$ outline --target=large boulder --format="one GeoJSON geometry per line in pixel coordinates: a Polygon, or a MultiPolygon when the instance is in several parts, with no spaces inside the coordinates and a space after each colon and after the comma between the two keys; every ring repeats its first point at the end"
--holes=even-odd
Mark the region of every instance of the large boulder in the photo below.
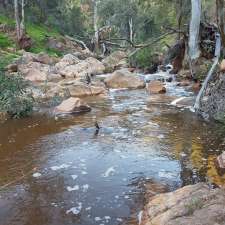
{"type": "Polygon", "coordinates": [[[71,96],[73,97],[77,97],[94,96],[103,94],[107,93],[106,92],[105,88],[99,86],[95,87],[96,86],[91,86],[83,84],[75,84],[68,87],[68,88],[71,96]]]}
{"type": "Polygon", "coordinates": [[[142,220],[141,225],[188,225],[192,224],[201,225],[225,225],[225,189],[210,189],[206,184],[200,183],[198,184],[184,187],[174,192],[163,194],[156,195],[155,197],[150,198],[148,203],[144,211],[142,220]]]}
{"type": "Polygon", "coordinates": [[[44,98],[47,99],[51,99],[55,97],[59,97],[63,99],[65,99],[71,96],[70,95],[68,88],[65,87],[58,84],[52,83],[54,84],[48,83],[48,87],[45,87],[46,91],[45,92],[44,98]]]}
{"type": "Polygon", "coordinates": [[[60,52],[66,53],[70,53],[82,51],[82,49],[78,44],[73,41],[68,39],[69,38],[63,37],[61,36],[60,38],[50,37],[48,38],[46,42],[46,46],[47,48],[56,50],[60,52]]]}
{"type": "Polygon", "coordinates": [[[40,82],[47,81],[48,77],[49,72],[50,74],[51,68],[49,65],[38,63],[40,62],[31,62],[27,64],[20,64],[18,67],[18,71],[24,76],[26,80],[28,80],[32,82],[40,82]]]}
{"type": "Polygon", "coordinates": [[[126,52],[122,51],[116,51],[111,54],[111,55],[107,57],[102,61],[106,68],[106,70],[110,71],[121,66],[121,67],[126,64],[126,60],[127,56],[126,52]]]}
{"type": "Polygon", "coordinates": [[[90,105],[89,107],[83,100],[82,100],[78,98],[70,97],[70,98],[64,101],[58,106],[55,109],[55,113],[58,114],[71,114],[76,113],[87,112],[91,111],[90,105]]]}
{"type": "Polygon", "coordinates": [[[52,57],[51,58],[48,54],[44,53],[40,53],[36,55],[34,59],[34,61],[39,62],[43,64],[53,65],[54,64],[58,61],[58,58],[52,57]]]}
{"type": "Polygon", "coordinates": [[[165,88],[163,83],[159,81],[151,81],[146,87],[148,92],[151,94],[162,94],[166,93],[166,88],[165,88]]]}
{"type": "Polygon", "coordinates": [[[85,60],[81,61],[78,63],[74,65],[71,65],[67,66],[59,71],[61,75],[65,76],[66,78],[70,78],[83,77],[87,74],[93,74],[91,75],[101,74],[105,71],[105,67],[102,62],[94,58],[90,57],[85,60]]]}
{"type": "Polygon", "coordinates": [[[18,63],[19,64],[28,64],[32,62],[38,62],[42,64],[45,64],[52,65],[58,62],[58,58],[54,57],[50,57],[48,54],[44,53],[42,53],[36,54],[24,51],[22,51],[22,55],[19,60],[18,58],[17,64],[18,63]]]}
{"type": "Polygon", "coordinates": [[[145,83],[136,75],[132,73],[127,70],[123,69],[124,70],[119,70],[108,76],[104,81],[107,87],[110,88],[118,89],[122,88],[133,89],[138,89],[143,88],[145,87],[145,83]]]}
{"type": "Polygon", "coordinates": [[[62,59],[57,63],[56,63],[55,67],[56,65],[56,69],[61,70],[65,68],[65,67],[70,65],[74,65],[80,62],[80,61],[75,55],[71,54],[67,54],[65,55],[64,55],[62,59]]]}

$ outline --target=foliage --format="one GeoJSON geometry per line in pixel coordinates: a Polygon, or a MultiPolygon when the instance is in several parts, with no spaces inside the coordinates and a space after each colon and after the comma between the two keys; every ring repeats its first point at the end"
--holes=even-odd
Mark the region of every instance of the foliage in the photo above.
{"type": "Polygon", "coordinates": [[[3,71],[6,66],[14,61],[18,58],[21,56],[19,54],[15,54],[6,52],[2,52],[2,54],[0,50],[0,71],[3,71]]]}
{"type": "Polygon", "coordinates": [[[21,76],[17,75],[13,76],[9,75],[7,75],[1,72],[0,75],[0,111],[8,113],[12,118],[19,118],[29,116],[33,109],[33,100],[31,96],[27,91],[28,84],[21,76]]]}
{"type": "Polygon", "coordinates": [[[11,40],[4,34],[0,33],[0,48],[4,48],[8,47],[13,46],[13,44],[11,40]]]}

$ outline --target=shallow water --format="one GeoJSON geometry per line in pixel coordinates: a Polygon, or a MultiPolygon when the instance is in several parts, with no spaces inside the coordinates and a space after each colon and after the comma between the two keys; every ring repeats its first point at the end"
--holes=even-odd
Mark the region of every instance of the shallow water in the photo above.
{"type": "MultiPolygon", "coordinates": [[[[145,182],[159,183],[167,186],[168,190],[173,190],[184,185],[205,181],[218,185],[225,185],[225,178],[218,175],[214,163],[215,158],[225,147],[222,141],[224,137],[224,129],[216,124],[208,124],[195,116],[187,109],[174,107],[167,104],[154,104],[148,101],[149,97],[145,90],[139,90],[133,91],[123,90],[121,91],[111,91],[108,98],[90,98],[86,99],[93,109],[91,113],[62,118],[52,118],[48,116],[36,116],[27,119],[10,121],[1,125],[0,132],[0,225],[94,225],[107,224],[111,225],[128,224],[138,224],[138,215],[143,206],[143,189],[145,182]],[[94,125],[97,120],[101,127],[100,133],[96,133],[94,125]]],[[[192,95],[180,88],[170,87],[168,93],[177,97],[192,95]]]]}

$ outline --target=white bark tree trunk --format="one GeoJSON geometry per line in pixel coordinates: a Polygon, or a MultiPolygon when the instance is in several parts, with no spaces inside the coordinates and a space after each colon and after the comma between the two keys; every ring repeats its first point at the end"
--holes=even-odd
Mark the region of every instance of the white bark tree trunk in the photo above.
{"type": "Polygon", "coordinates": [[[25,5],[24,0],[22,0],[21,3],[21,16],[20,31],[20,38],[24,35],[25,31],[25,14],[24,9],[25,5]]]}
{"type": "Polygon", "coordinates": [[[93,0],[94,4],[94,8],[93,21],[95,36],[96,46],[98,49],[99,44],[99,40],[98,25],[98,0],[93,0]]]}
{"type": "Polygon", "coordinates": [[[20,31],[21,33],[20,22],[19,11],[18,0],[14,0],[14,10],[15,16],[16,26],[17,40],[19,40],[21,36],[20,31]]]}
{"type": "Polygon", "coordinates": [[[200,56],[199,43],[199,36],[201,17],[201,0],[191,0],[192,6],[192,13],[190,25],[189,38],[189,56],[191,60],[195,60],[196,59],[200,56]]]}
{"type": "Polygon", "coordinates": [[[129,29],[130,37],[130,41],[133,42],[133,20],[131,17],[129,20],[129,29]]]}

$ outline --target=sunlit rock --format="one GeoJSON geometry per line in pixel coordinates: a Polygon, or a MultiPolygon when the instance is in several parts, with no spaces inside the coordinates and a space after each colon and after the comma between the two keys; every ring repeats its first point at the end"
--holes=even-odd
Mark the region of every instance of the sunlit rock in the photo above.
{"type": "Polygon", "coordinates": [[[178,190],[174,192],[163,194],[156,195],[156,196],[149,199],[149,202],[145,208],[141,225],[178,225],[203,224],[203,220],[205,225],[210,225],[215,224],[222,225],[224,224],[225,206],[225,191],[222,189],[210,189],[206,184],[201,183],[191,186],[187,186],[178,190]]]}
{"type": "Polygon", "coordinates": [[[133,89],[137,89],[144,88],[145,86],[145,85],[144,81],[143,81],[134,74],[125,69],[123,69],[121,70],[115,71],[115,72],[107,77],[104,81],[107,87],[117,89],[122,88],[133,89]]]}
{"type": "Polygon", "coordinates": [[[90,105],[89,107],[82,99],[76,98],[70,97],[70,98],[64,101],[58,106],[55,109],[56,114],[71,114],[76,113],[87,112],[91,111],[90,105]]]}

